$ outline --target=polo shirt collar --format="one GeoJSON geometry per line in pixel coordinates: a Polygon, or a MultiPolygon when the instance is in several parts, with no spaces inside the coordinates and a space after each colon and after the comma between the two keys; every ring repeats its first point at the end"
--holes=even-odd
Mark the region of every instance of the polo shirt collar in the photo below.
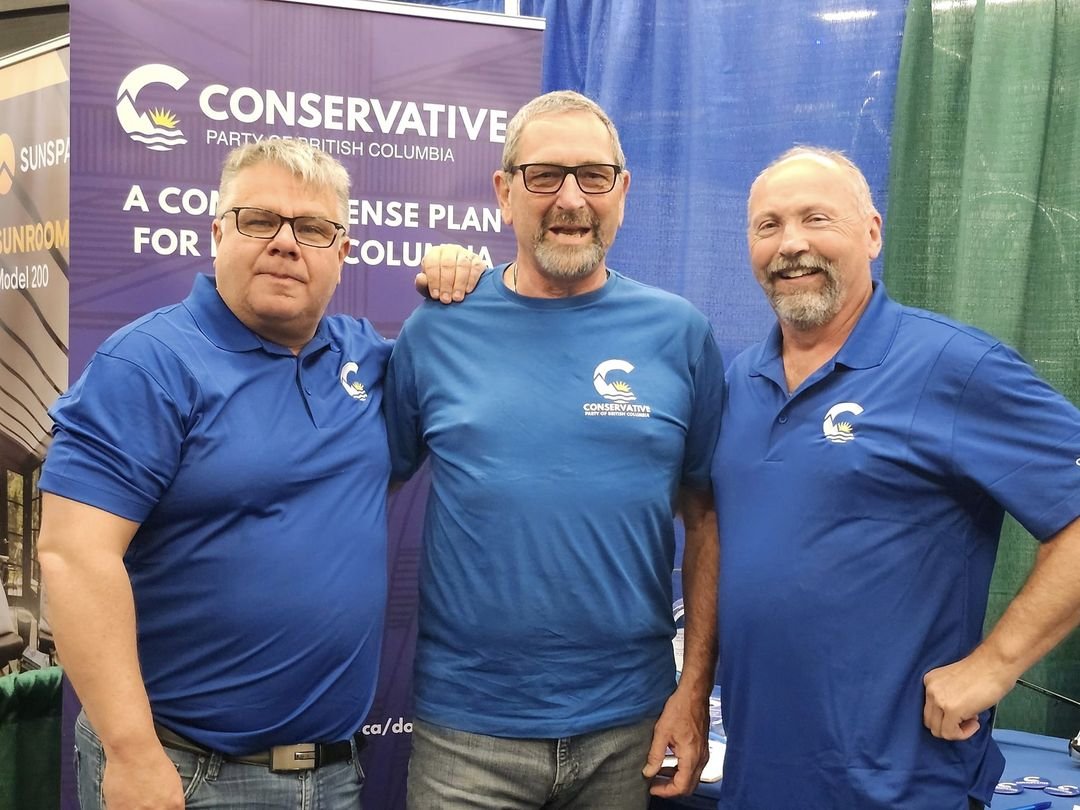
{"type": "MultiPolygon", "coordinates": [[[[881,364],[887,355],[899,327],[903,308],[890,298],[882,282],[874,280],[871,299],[848,338],[833,359],[833,364],[860,369],[870,368],[881,364]]],[[[760,346],[751,368],[751,375],[774,377],[770,370],[780,370],[776,380],[782,380],[782,334],[779,323],[775,322],[760,346]]]]}
{"type": "MultiPolygon", "coordinates": [[[[262,349],[272,354],[291,353],[289,349],[259,336],[242,323],[224,302],[217,290],[214,278],[206,274],[197,274],[191,292],[184,302],[184,306],[191,314],[201,332],[217,347],[226,351],[241,352],[262,349]]],[[[307,354],[331,343],[326,319],[322,318],[312,339],[300,353],[307,354]]]]}
{"type": "Polygon", "coordinates": [[[856,325],[835,357],[835,363],[851,368],[863,369],[878,366],[884,361],[893,342],[900,324],[902,307],[890,298],[881,282],[874,281],[872,297],[856,325]]]}

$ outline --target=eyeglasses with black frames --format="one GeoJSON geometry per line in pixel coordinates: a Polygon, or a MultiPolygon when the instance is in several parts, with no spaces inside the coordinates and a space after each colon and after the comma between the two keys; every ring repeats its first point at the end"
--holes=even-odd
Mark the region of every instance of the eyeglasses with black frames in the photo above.
{"type": "Polygon", "coordinates": [[[273,239],[285,223],[289,223],[295,240],[299,244],[319,248],[327,248],[333,244],[339,232],[345,233],[346,229],[343,225],[323,218],[311,216],[287,217],[272,211],[253,207],[233,207],[222,213],[221,218],[232,212],[235,216],[237,231],[241,234],[252,238],[268,240],[273,239]]]}
{"type": "Polygon", "coordinates": [[[539,194],[555,194],[561,189],[567,175],[573,174],[581,191],[586,194],[605,194],[613,189],[618,176],[623,168],[614,164],[583,164],[572,166],[538,163],[527,163],[511,167],[511,172],[521,172],[526,190],[539,194]]]}

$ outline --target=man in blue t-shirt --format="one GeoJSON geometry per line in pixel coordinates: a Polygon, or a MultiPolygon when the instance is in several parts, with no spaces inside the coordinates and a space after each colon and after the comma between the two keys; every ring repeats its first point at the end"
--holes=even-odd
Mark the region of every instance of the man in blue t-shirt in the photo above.
{"type": "Polygon", "coordinates": [[[681,298],[633,281],[606,266],[605,256],[621,223],[630,178],[612,121],[596,104],[575,92],[542,95],[522,108],[508,125],[502,167],[493,177],[503,219],[514,227],[516,259],[485,275],[466,302],[446,310],[424,304],[406,321],[388,369],[385,401],[394,475],[407,478],[429,456],[432,478],[424,534],[415,688],[416,706],[408,791],[409,808],[634,810],[647,807],[650,793],[671,796],[692,791],[707,757],[708,697],[714,681],[717,544],[708,470],[719,425],[724,380],[720,357],[707,319],[681,298]],[[686,532],[683,578],[686,608],[685,653],[677,688],[673,658],[672,576],[675,505],[680,499],[686,532]],[[679,761],[672,780],[652,783],[668,748],[679,761]]]}
{"type": "MultiPolygon", "coordinates": [[[[386,490],[390,467],[381,407],[384,370],[391,348],[365,319],[324,315],[348,250],[349,175],[335,159],[297,140],[267,140],[234,150],[225,161],[213,230],[216,278],[199,275],[187,300],[151,313],[118,331],[97,350],[80,379],[53,406],[54,436],[39,484],[44,493],[39,553],[59,655],[85,709],[75,726],[81,807],[225,808],[317,806],[356,810],[363,778],[357,758],[360,728],[374,696],[386,598],[386,490]]],[[[461,298],[466,271],[458,281],[430,278],[445,300],[461,298]]]]}
{"type": "Polygon", "coordinates": [[[990,735],[989,712],[1018,678],[1071,630],[1080,611],[1080,412],[1040,379],[1016,353],[987,334],[932,313],[898,305],[870,275],[881,246],[881,221],[861,172],[842,153],[800,146],[783,155],[754,180],[748,204],[750,263],[778,318],[769,337],[741,354],[729,368],[724,427],[712,467],[722,547],[720,595],[722,683],[728,744],[720,806],[733,810],[770,810],[793,803],[809,810],[964,810],[989,802],[1004,762],[990,735]],[[1033,572],[992,632],[982,639],[982,626],[1001,524],[1006,509],[1041,542],[1033,572]]]}

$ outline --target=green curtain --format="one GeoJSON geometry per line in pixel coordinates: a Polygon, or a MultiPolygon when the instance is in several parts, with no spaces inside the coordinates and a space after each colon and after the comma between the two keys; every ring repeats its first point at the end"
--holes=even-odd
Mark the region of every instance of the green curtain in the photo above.
{"type": "Polygon", "coordinates": [[[60,777],[62,694],[61,690],[62,672],[58,666],[0,677],[0,807],[22,810],[56,810],[60,804],[60,777]]]}
{"type": "MultiPolygon", "coordinates": [[[[982,328],[1019,349],[1040,374],[1074,402],[1080,404],[1080,0],[988,0],[910,0],[904,32],[894,120],[883,277],[892,294],[901,302],[938,311],[982,328]]],[[[1018,687],[1001,705],[997,725],[1071,738],[1080,724],[1080,712],[1018,687]]],[[[992,627],[1023,582],[1032,563],[1035,543],[1011,518],[1004,528],[991,593],[986,628],[992,627]]],[[[1028,674],[1027,679],[1069,696],[1080,697],[1080,632],[1075,634],[1028,674]]]]}

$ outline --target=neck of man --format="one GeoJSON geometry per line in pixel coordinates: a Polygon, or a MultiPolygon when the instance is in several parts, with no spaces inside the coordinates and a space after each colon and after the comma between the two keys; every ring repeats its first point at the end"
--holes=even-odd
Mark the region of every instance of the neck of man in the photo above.
{"type": "Polygon", "coordinates": [[[869,303],[872,293],[872,286],[868,283],[865,288],[852,295],[846,296],[839,312],[828,322],[819,326],[801,328],[787,321],[779,320],[782,337],[782,359],[787,387],[789,394],[794,393],[805,380],[835,356],[851,334],[869,303]]]}
{"type": "Polygon", "coordinates": [[[599,289],[606,283],[608,274],[605,262],[601,263],[584,275],[572,278],[553,276],[542,270],[538,265],[518,257],[504,272],[503,281],[508,288],[523,296],[542,298],[566,298],[582,295],[599,289]]]}

